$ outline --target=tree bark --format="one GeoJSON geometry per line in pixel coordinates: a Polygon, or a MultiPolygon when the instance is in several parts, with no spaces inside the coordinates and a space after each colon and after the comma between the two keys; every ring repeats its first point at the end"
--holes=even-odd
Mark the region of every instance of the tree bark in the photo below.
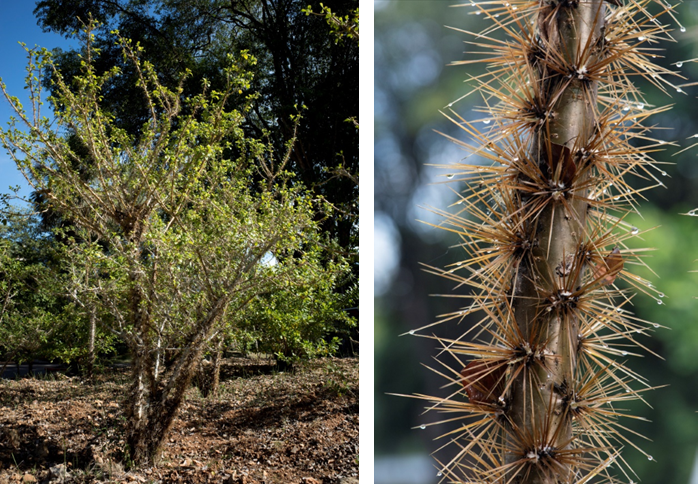
{"type": "Polygon", "coordinates": [[[167,437],[184,397],[185,391],[189,386],[201,354],[200,344],[184,350],[185,355],[176,363],[180,370],[175,372],[166,380],[159,383],[155,392],[149,392],[144,382],[148,379],[148,372],[154,369],[145,365],[142,358],[140,363],[134,362],[134,383],[132,391],[138,396],[138,401],[129,401],[127,408],[127,413],[129,420],[129,426],[126,439],[131,459],[135,463],[141,465],[155,464],[160,460],[162,445],[167,437]]]}
{"type": "Polygon", "coordinates": [[[87,379],[92,380],[94,376],[95,354],[95,347],[96,325],[96,311],[94,307],[91,307],[90,312],[90,321],[88,345],[87,379]]]}
{"type": "Polygon", "coordinates": [[[213,372],[211,392],[215,397],[218,393],[220,381],[220,371],[222,359],[222,344],[224,340],[220,339],[217,346],[216,352],[214,353],[213,368],[213,372]]]}
{"type": "MultiPolygon", "coordinates": [[[[576,281],[564,283],[559,274],[570,266],[584,240],[587,208],[585,188],[577,188],[565,194],[566,185],[558,195],[552,193],[546,206],[530,224],[535,242],[531,260],[520,265],[514,284],[513,313],[523,338],[536,350],[545,350],[542,364],[530,365],[531,371],[521,373],[512,384],[510,416],[513,428],[507,437],[505,460],[507,465],[548,449],[569,449],[572,439],[571,419],[556,408],[560,401],[559,389],[575,379],[579,322],[577,318],[555,308],[565,304],[566,292],[561,286],[578,287],[583,271],[572,271],[576,281]]],[[[545,7],[541,11],[538,24],[544,52],[553,48],[564,55],[566,64],[575,67],[577,75],[569,77],[548,69],[544,61],[537,66],[539,91],[546,99],[552,115],[536,134],[531,153],[542,173],[549,173],[554,180],[571,180],[576,173],[561,173],[559,177],[552,176],[557,164],[562,163],[566,154],[571,158],[584,146],[594,132],[595,124],[596,83],[585,78],[585,66],[577,65],[582,50],[599,38],[604,19],[603,0],[592,0],[588,2],[568,3],[554,16],[545,7]]],[[[554,473],[545,472],[540,466],[533,466],[530,473],[517,475],[512,483],[555,484],[559,482],[571,482],[572,476],[559,469],[554,473]]],[[[563,164],[562,170],[583,169],[572,163],[563,164]]],[[[576,187],[583,186],[583,177],[574,182],[576,187]]],[[[521,202],[524,207],[529,200],[522,196],[521,202]]]]}
{"type": "Polygon", "coordinates": [[[203,397],[207,399],[210,395],[217,396],[220,382],[220,370],[222,358],[222,352],[223,338],[217,337],[214,343],[214,348],[212,361],[203,360],[199,368],[197,383],[203,397]]]}

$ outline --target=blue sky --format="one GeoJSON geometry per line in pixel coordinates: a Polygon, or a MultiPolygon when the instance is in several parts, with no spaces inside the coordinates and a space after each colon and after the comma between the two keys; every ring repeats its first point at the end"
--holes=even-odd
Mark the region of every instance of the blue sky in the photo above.
{"type": "MultiPolygon", "coordinates": [[[[24,106],[28,106],[28,98],[24,86],[25,69],[27,61],[26,52],[17,42],[25,42],[28,48],[36,45],[50,49],[57,47],[67,50],[78,43],[75,39],[68,40],[54,33],[44,33],[38,25],[33,13],[35,2],[23,0],[0,0],[0,77],[6,85],[10,94],[19,97],[24,106]]],[[[14,163],[5,150],[0,147],[0,193],[9,193],[8,186],[21,185],[20,195],[29,196],[30,190],[24,178],[17,170],[14,163]]],[[[0,125],[6,129],[12,110],[3,95],[0,99],[0,125]]]]}

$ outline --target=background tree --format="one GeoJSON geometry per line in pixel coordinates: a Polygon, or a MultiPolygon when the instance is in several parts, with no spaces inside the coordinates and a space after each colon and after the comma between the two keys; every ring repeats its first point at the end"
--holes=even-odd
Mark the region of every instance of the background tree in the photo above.
{"type": "MultiPolygon", "coordinates": [[[[184,95],[185,75],[173,90],[162,84],[152,64],[140,60],[141,48],[120,40],[122,55],[136,76],[141,102],[148,108],[148,117],[135,135],[122,127],[103,94],[111,79],[122,77],[123,70],[117,66],[100,73],[93,63],[98,57],[91,26],[86,29],[80,74],[65,80],[47,51],[30,52],[30,73],[27,80],[34,109],[40,103],[41,72],[49,70],[55,85],[50,99],[57,117],[57,128],[72,135],[64,138],[36,108],[29,118],[17,99],[4,92],[18,115],[8,130],[0,131],[1,140],[36,191],[44,193],[51,208],[72,222],[81,240],[97,240],[103,249],[84,256],[98,258],[109,284],[100,287],[100,302],[113,318],[113,328],[127,344],[132,358],[132,386],[126,403],[128,452],[135,463],[155,462],[203,351],[221,330],[223,312],[240,312],[253,297],[280,285],[293,285],[292,275],[307,263],[305,253],[319,235],[317,223],[313,221],[316,200],[284,171],[291,154],[274,164],[274,147],[246,137],[242,124],[253,107],[254,96],[240,97],[251,86],[252,74],[244,69],[256,60],[245,50],[225,68],[223,91],[210,90],[206,80],[201,95],[184,95]],[[281,263],[274,272],[260,269],[259,263],[270,251],[281,263]],[[162,369],[160,353],[170,351],[169,365],[162,369]],[[76,167],[76,162],[84,159],[85,150],[91,163],[76,167]],[[163,347],[169,341],[180,343],[174,347],[163,347]]],[[[295,140],[287,142],[289,154],[295,140]]]]}
{"type": "Polygon", "coordinates": [[[246,314],[239,323],[234,325],[236,329],[244,332],[257,343],[255,348],[264,353],[270,353],[287,362],[315,357],[332,355],[336,352],[341,340],[348,340],[349,333],[356,323],[345,310],[350,296],[336,297],[337,286],[342,283],[347,271],[344,263],[333,263],[324,266],[317,259],[310,270],[304,267],[302,271],[296,271],[294,278],[296,282],[293,288],[282,288],[273,292],[257,296],[251,303],[246,314]]]}
{"type": "MultiPolygon", "coordinates": [[[[104,280],[109,276],[113,276],[114,271],[103,267],[110,262],[108,256],[103,253],[104,249],[98,242],[89,243],[83,240],[76,240],[72,238],[65,238],[65,231],[54,228],[54,246],[61,251],[59,255],[60,269],[63,275],[61,287],[62,296],[71,302],[85,327],[75,333],[84,336],[84,344],[69,346],[65,350],[77,353],[81,369],[88,379],[93,379],[98,354],[113,350],[119,334],[114,331],[109,324],[111,317],[101,300],[106,291],[105,286],[113,285],[115,280],[104,280]]],[[[61,360],[68,361],[65,354],[60,354],[61,360]]],[[[75,233],[75,227],[70,227],[69,232],[75,233]]]]}
{"type": "Polygon", "coordinates": [[[33,359],[41,357],[50,358],[53,347],[49,344],[52,340],[59,339],[59,329],[62,325],[63,308],[59,299],[54,291],[58,281],[50,266],[55,260],[55,256],[45,238],[39,233],[36,221],[29,211],[14,209],[9,206],[2,211],[3,224],[0,228],[0,270],[2,274],[0,285],[2,304],[0,312],[0,343],[6,360],[14,359],[17,365],[27,361],[31,365],[33,359]]]}
{"type": "Polygon", "coordinates": [[[87,369],[94,355],[111,351],[114,338],[95,327],[94,333],[89,331],[90,320],[65,290],[69,285],[69,278],[63,266],[64,259],[61,245],[55,243],[50,235],[42,230],[40,221],[34,212],[7,205],[0,212],[4,223],[0,228],[0,269],[2,276],[0,287],[2,306],[0,321],[0,345],[6,361],[14,361],[17,365],[27,362],[31,373],[33,360],[40,358],[78,364],[79,368],[87,369]]]}
{"type": "MultiPolygon", "coordinates": [[[[244,354],[257,353],[274,355],[279,367],[288,367],[301,360],[334,355],[344,342],[349,347],[349,339],[358,322],[345,311],[351,294],[337,294],[337,288],[350,274],[347,262],[343,259],[328,262],[325,251],[319,243],[314,248],[309,245],[306,250],[306,265],[294,268],[289,276],[293,282],[290,287],[277,287],[268,292],[256,295],[243,310],[226,312],[223,317],[223,327],[219,335],[212,340],[208,359],[202,362],[197,383],[203,395],[216,394],[220,378],[220,366],[224,349],[231,346],[244,354]]],[[[261,264],[260,271],[268,271],[271,276],[286,269],[279,266],[284,263],[270,257],[261,264]]]]}

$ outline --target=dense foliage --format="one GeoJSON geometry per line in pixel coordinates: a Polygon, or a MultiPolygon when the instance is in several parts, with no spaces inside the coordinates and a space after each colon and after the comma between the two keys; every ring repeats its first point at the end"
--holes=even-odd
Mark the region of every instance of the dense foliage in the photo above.
{"type": "MultiPolygon", "coordinates": [[[[66,363],[75,363],[82,367],[88,364],[89,316],[82,306],[72,297],[69,267],[76,267],[73,260],[64,255],[65,246],[55,244],[48,234],[42,232],[36,216],[29,211],[6,206],[3,212],[3,224],[0,228],[0,294],[2,301],[0,312],[0,352],[4,360],[31,364],[34,359],[59,360],[66,363]]],[[[96,335],[94,352],[104,354],[113,351],[114,335],[99,328],[96,335]]]]}
{"type": "Polygon", "coordinates": [[[250,304],[242,319],[232,323],[236,338],[243,343],[248,341],[247,349],[252,349],[250,343],[254,343],[254,350],[273,354],[285,361],[294,361],[301,358],[324,356],[335,354],[342,342],[347,343],[351,335],[351,330],[357,323],[347,312],[352,294],[336,297],[337,288],[346,276],[346,271],[341,264],[332,263],[327,268],[315,261],[311,269],[305,268],[294,276],[294,286],[257,296],[250,304]]]}

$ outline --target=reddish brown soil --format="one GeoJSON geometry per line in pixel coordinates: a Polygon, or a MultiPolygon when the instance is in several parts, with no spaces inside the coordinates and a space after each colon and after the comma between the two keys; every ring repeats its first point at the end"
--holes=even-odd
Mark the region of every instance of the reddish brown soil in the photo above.
{"type": "Polygon", "coordinates": [[[0,484],[15,482],[61,482],[82,483],[115,482],[161,483],[232,483],[346,484],[358,482],[358,359],[324,359],[305,364],[291,372],[235,376],[265,369],[264,365],[248,360],[226,361],[219,396],[203,399],[197,388],[190,388],[164,449],[161,463],[153,468],[130,468],[124,457],[124,420],[122,403],[128,384],[128,373],[116,372],[99,377],[94,385],[82,382],[77,378],[0,380],[0,484]],[[61,465],[69,473],[63,479],[61,465]]]}

